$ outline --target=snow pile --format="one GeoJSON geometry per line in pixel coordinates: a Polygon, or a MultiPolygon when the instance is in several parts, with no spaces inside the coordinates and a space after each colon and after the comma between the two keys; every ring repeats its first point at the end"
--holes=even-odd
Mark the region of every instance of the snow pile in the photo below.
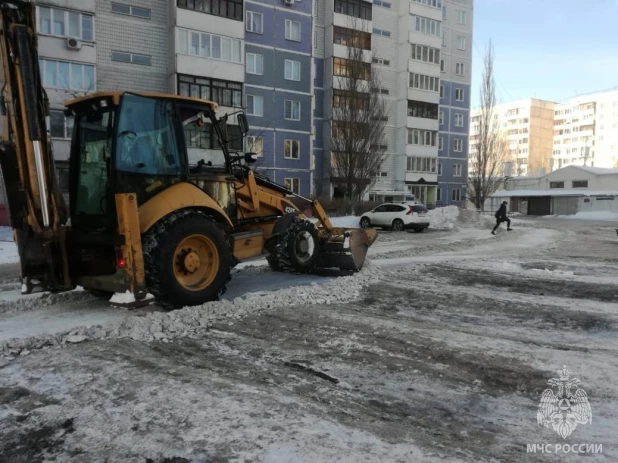
{"type": "Polygon", "coordinates": [[[428,211],[427,215],[429,219],[430,223],[429,229],[453,229],[458,218],[460,213],[458,206],[448,206],[434,209],[428,211]]]}
{"type": "Polygon", "coordinates": [[[191,336],[192,333],[206,329],[211,322],[222,319],[238,319],[249,314],[258,313],[263,310],[292,305],[313,304],[329,305],[348,302],[360,297],[362,289],[367,286],[378,282],[383,275],[381,268],[367,260],[362,271],[350,276],[339,277],[321,284],[313,282],[309,285],[287,287],[276,291],[260,291],[249,293],[231,300],[224,300],[208,303],[201,306],[189,307],[169,312],[151,312],[142,317],[127,317],[104,326],[82,326],[60,333],[43,335],[22,339],[13,339],[0,345],[0,354],[9,359],[25,351],[30,351],[48,346],[57,346],[93,339],[128,338],[138,341],[151,341],[158,340],[166,342],[174,338],[191,336]]]}
{"type": "Polygon", "coordinates": [[[554,217],[560,219],[590,220],[609,221],[618,221],[618,213],[610,211],[595,211],[593,212],[579,212],[573,215],[564,215],[544,216],[547,217],[554,217]]]}

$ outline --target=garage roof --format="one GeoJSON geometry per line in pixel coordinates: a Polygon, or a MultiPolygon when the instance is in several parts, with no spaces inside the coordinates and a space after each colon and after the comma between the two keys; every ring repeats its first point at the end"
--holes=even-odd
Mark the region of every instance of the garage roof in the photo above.
{"type": "Polygon", "coordinates": [[[573,189],[553,189],[549,190],[500,190],[489,196],[492,197],[529,197],[552,196],[618,196],[618,191],[591,190],[573,189]]]}

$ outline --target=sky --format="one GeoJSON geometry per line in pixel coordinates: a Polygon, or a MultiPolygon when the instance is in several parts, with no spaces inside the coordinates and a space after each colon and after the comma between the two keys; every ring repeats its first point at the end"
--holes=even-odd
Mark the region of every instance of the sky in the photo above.
{"type": "Polygon", "coordinates": [[[536,98],[560,102],[579,94],[618,88],[618,0],[474,0],[474,8],[472,70],[472,108],[478,107],[484,52],[491,39],[493,45],[495,58],[494,62],[498,103],[527,98],[536,98]]]}

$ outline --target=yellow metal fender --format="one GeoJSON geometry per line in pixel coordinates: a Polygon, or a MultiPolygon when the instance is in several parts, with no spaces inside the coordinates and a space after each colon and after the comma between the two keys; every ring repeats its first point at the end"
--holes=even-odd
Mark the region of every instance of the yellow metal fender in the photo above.
{"type": "Polygon", "coordinates": [[[146,232],[156,223],[162,218],[173,212],[183,209],[191,207],[205,208],[210,209],[219,214],[224,221],[232,228],[233,224],[223,209],[209,196],[203,191],[197,187],[189,183],[181,182],[170,187],[153,197],[139,207],[139,213],[140,231],[142,234],[146,232]]]}

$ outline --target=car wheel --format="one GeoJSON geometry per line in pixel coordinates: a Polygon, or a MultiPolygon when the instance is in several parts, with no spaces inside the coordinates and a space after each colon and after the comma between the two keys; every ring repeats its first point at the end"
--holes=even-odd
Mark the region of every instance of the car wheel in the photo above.
{"type": "Polygon", "coordinates": [[[402,231],[404,228],[404,224],[402,220],[400,219],[395,219],[392,224],[395,231],[402,231]]]}
{"type": "Polygon", "coordinates": [[[360,225],[362,229],[366,229],[370,227],[371,225],[370,219],[366,217],[362,217],[360,221],[360,225]]]}

